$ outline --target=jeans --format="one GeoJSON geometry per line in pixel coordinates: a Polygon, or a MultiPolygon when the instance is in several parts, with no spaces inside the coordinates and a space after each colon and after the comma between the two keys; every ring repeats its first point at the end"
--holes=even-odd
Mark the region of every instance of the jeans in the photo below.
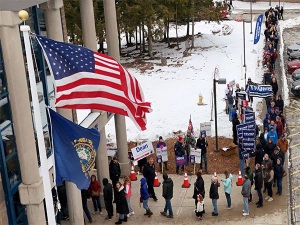
{"type": "Polygon", "coordinates": [[[143,200],[143,207],[146,211],[149,210],[148,203],[148,198],[147,200],[143,200]]]}
{"type": "Polygon", "coordinates": [[[248,197],[243,197],[244,203],[244,211],[245,213],[249,213],[249,208],[248,201],[248,197]]]}
{"type": "Polygon", "coordinates": [[[225,194],[227,202],[228,207],[231,207],[231,198],[229,193],[225,192],[225,194]]]}
{"type": "Polygon", "coordinates": [[[127,205],[128,205],[129,213],[132,213],[133,211],[130,200],[130,197],[126,197],[127,205]]]}
{"type": "Polygon", "coordinates": [[[277,178],[277,190],[279,191],[276,191],[280,194],[282,194],[282,176],[281,178],[277,178]]]}
{"type": "Polygon", "coordinates": [[[265,185],[268,192],[268,196],[271,197],[273,196],[272,186],[272,182],[266,182],[265,185]]]}
{"type": "Polygon", "coordinates": [[[259,200],[258,203],[259,201],[259,205],[262,205],[263,203],[262,190],[261,189],[257,189],[257,192],[259,200]]]}
{"type": "Polygon", "coordinates": [[[239,166],[241,173],[242,177],[244,177],[244,174],[245,170],[244,172],[245,168],[244,170],[245,164],[245,160],[244,159],[240,159],[240,163],[239,166]]]}
{"type": "Polygon", "coordinates": [[[218,199],[212,199],[213,209],[214,207],[213,212],[214,214],[218,214],[217,200],[218,199]]]}
{"type": "Polygon", "coordinates": [[[89,221],[93,220],[92,219],[87,205],[87,201],[83,202],[82,203],[83,209],[89,221]]]}
{"type": "Polygon", "coordinates": [[[231,122],[233,118],[232,119],[232,114],[233,104],[229,104],[229,121],[231,122]]]}
{"type": "Polygon", "coordinates": [[[100,197],[98,196],[92,196],[92,200],[94,208],[95,213],[97,210],[98,208],[100,213],[101,211],[102,213],[102,209],[100,201],[100,197]]]}
{"type": "Polygon", "coordinates": [[[201,168],[202,170],[202,161],[204,161],[205,170],[207,171],[207,160],[206,153],[203,153],[201,157],[200,169],[201,168]]]}
{"type": "Polygon", "coordinates": [[[167,210],[169,210],[169,215],[172,216],[173,216],[173,212],[171,204],[171,199],[165,199],[165,204],[164,213],[167,213],[167,210]]]}

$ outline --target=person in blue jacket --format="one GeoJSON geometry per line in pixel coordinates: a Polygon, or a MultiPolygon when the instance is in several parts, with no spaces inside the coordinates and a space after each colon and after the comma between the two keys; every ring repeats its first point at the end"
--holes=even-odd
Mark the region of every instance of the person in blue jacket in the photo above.
{"type": "Polygon", "coordinates": [[[140,201],[143,205],[143,207],[146,211],[147,212],[143,215],[148,215],[148,217],[151,217],[152,213],[153,214],[148,205],[148,200],[150,196],[148,192],[148,189],[147,182],[146,178],[141,178],[140,183],[141,183],[140,192],[140,201]]]}
{"type": "Polygon", "coordinates": [[[267,140],[270,138],[272,138],[272,143],[276,145],[278,141],[278,138],[277,133],[278,132],[274,131],[274,127],[272,126],[270,126],[270,130],[267,135],[267,140]]]}
{"type": "Polygon", "coordinates": [[[225,178],[224,180],[220,180],[223,182],[225,194],[227,201],[227,208],[230,209],[231,209],[231,199],[230,195],[232,190],[232,178],[233,178],[232,174],[231,174],[226,170],[225,169],[224,176],[225,174],[225,178]]]}

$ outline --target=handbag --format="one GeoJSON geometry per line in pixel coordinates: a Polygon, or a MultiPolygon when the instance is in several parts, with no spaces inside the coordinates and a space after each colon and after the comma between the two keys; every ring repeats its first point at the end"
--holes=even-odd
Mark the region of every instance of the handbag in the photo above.
{"type": "Polygon", "coordinates": [[[100,192],[98,191],[96,191],[92,190],[92,197],[99,197],[100,196],[100,192]]]}

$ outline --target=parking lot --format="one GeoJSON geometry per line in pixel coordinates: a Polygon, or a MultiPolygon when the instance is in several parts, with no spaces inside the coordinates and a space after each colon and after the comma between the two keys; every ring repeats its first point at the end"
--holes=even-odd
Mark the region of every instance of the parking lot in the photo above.
{"type": "MultiPolygon", "coordinates": [[[[290,168],[289,169],[290,197],[289,195],[291,214],[291,218],[292,224],[300,224],[300,178],[300,122],[300,109],[299,98],[294,96],[291,92],[291,88],[293,80],[290,74],[286,73],[287,84],[289,91],[289,105],[285,108],[287,124],[287,128],[288,138],[290,142],[289,161],[290,168]]],[[[284,54],[283,56],[284,60],[285,68],[287,68],[288,59],[287,50],[287,46],[295,43],[299,39],[300,35],[300,26],[298,25],[293,28],[285,29],[283,33],[284,49],[284,54]]]]}

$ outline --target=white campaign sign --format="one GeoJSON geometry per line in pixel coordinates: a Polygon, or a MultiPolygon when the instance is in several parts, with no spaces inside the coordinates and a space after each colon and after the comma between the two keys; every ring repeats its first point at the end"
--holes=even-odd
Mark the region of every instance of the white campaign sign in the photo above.
{"type": "Polygon", "coordinates": [[[133,155],[134,160],[137,161],[146,157],[154,153],[154,149],[152,143],[149,141],[147,141],[147,142],[137,146],[131,149],[131,151],[133,155]]]}
{"type": "Polygon", "coordinates": [[[201,162],[201,149],[197,149],[191,148],[190,155],[194,155],[195,157],[195,162],[196,164],[200,164],[201,162]]]}
{"type": "Polygon", "coordinates": [[[206,132],[206,136],[211,136],[211,122],[203,122],[205,123],[200,123],[200,131],[201,131],[205,130],[206,132]]]}
{"type": "Polygon", "coordinates": [[[159,156],[159,154],[162,158],[162,162],[164,162],[168,161],[168,158],[167,147],[162,147],[164,148],[157,148],[156,151],[156,155],[159,156]]]}

